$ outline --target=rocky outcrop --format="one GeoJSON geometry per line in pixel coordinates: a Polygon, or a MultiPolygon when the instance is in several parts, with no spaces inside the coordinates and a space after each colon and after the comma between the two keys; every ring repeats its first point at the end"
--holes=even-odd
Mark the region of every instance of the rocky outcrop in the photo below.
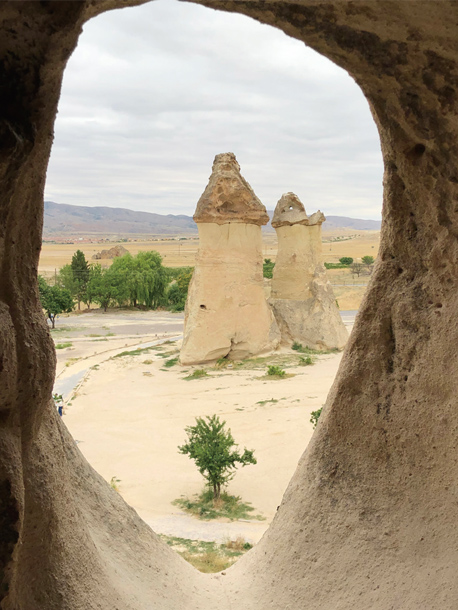
{"type": "Polygon", "coordinates": [[[199,246],[194,273],[189,288],[185,312],[184,338],[180,356],[181,364],[203,363],[225,357],[232,359],[242,359],[276,347],[279,343],[280,335],[274,318],[265,300],[263,279],[261,226],[269,220],[266,210],[249,185],[241,175],[239,165],[233,153],[216,155],[209,182],[197,205],[194,219],[198,225],[199,235],[199,246]]]}
{"type": "Polygon", "coordinates": [[[2,89],[0,120],[0,594],[1,610],[157,610],[264,609],[363,610],[455,610],[458,604],[458,505],[456,492],[458,429],[458,167],[458,3],[418,0],[403,2],[364,0],[353,2],[204,0],[200,4],[241,13],[282,30],[314,48],[348,71],[366,96],[379,131],[385,167],[383,223],[379,256],[337,375],[312,440],[299,463],[274,520],[260,542],[224,575],[202,575],[169,549],[86,463],[51,403],[56,356],[38,298],[37,271],[42,231],[44,184],[63,72],[86,20],[103,11],[141,3],[136,0],[90,0],[77,2],[5,2],[0,4],[0,65],[2,89]]]}
{"type": "Polygon", "coordinates": [[[107,250],[103,250],[93,255],[92,258],[96,260],[107,259],[112,259],[123,256],[129,253],[129,251],[121,245],[117,245],[107,250]]]}
{"type": "Polygon", "coordinates": [[[285,193],[278,202],[271,222],[278,236],[278,252],[272,278],[270,303],[281,332],[282,342],[290,345],[295,341],[313,349],[324,350],[343,347],[348,339],[348,334],[339,314],[332,288],[327,278],[322,259],[321,226],[325,219],[324,215],[319,211],[308,217],[302,203],[294,193],[285,193]]]}

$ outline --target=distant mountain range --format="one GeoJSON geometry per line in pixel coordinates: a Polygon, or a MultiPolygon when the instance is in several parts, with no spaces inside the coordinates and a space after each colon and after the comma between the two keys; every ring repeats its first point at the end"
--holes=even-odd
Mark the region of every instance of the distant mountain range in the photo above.
{"type": "MultiPolygon", "coordinates": [[[[67,204],[60,204],[45,200],[43,239],[50,239],[63,236],[87,236],[98,235],[108,237],[124,237],[128,235],[146,236],[151,235],[166,235],[182,233],[194,233],[198,230],[191,216],[181,215],[164,215],[119,208],[78,206],[67,204]]],[[[340,228],[346,228],[360,231],[369,230],[380,230],[380,221],[354,219],[340,216],[328,216],[327,221],[323,226],[324,230],[340,228]]],[[[263,228],[268,231],[274,231],[270,224],[263,228]]],[[[272,219],[273,212],[267,211],[272,219]]]]}

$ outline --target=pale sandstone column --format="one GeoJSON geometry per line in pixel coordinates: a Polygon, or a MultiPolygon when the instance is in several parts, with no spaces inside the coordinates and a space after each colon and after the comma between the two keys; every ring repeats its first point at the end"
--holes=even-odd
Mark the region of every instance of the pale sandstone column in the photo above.
{"type": "Polygon", "coordinates": [[[209,182],[197,205],[194,219],[198,225],[200,242],[194,274],[189,289],[185,315],[184,338],[180,358],[182,364],[202,363],[225,357],[232,359],[242,359],[276,347],[279,343],[280,334],[273,315],[265,299],[263,287],[261,225],[268,223],[268,216],[264,206],[241,175],[239,166],[233,153],[216,155],[209,182]]]}
{"type": "Polygon", "coordinates": [[[321,224],[326,220],[320,210],[308,218],[302,203],[294,193],[285,193],[278,202],[272,222],[278,236],[278,253],[272,279],[270,303],[281,331],[283,343],[291,344],[296,341],[314,349],[342,348],[346,342],[348,334],[339,314],[332,288],[326,276],[326,271],[322,261],[321,224]]]}

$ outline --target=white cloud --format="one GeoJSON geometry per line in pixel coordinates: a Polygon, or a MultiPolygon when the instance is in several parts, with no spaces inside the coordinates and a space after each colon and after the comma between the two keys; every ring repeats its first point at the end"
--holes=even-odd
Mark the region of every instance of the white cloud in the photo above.
{"type": "Polygon", "coordinates": [[[362,93],[347,73],[284,33],[243,16],[219,12],[173,0],[158,0],[144,5],[103,14],[87,24],[65,74],[45,197],[54,201],[82,205],[104,205],[164,213],[192,213],[208,179],[215,154],[230,151],[236,154],[244,176],[270,210],[284,191],[295,191],[311,213],[318,207],[327,213],[369,218],[380,218],[382,187],[382,161],[376,128],[362,93]]]}

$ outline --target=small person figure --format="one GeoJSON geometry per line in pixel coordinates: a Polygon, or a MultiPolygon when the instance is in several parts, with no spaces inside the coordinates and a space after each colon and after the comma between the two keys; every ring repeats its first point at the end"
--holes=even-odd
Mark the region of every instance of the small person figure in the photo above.
{"type": "Polygon", "coordinates": [[[53,399],[58,412],[59,416],[63,417],[63,398],[62,394],[53,393],[53,399]]]}

